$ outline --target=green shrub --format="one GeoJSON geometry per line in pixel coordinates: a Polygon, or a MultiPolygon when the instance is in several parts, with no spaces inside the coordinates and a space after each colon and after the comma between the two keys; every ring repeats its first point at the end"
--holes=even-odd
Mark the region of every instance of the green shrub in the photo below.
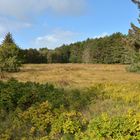
{"type": "Polygon", "coordinates": [[[98,117],[91,120],[88,126],[88,128],[86,132],[82,133],[81,134],[76,136],[76,139],[87,140],[91,140],[95,139],[104,140],[136,140],[140,139],[140,122],[139,118],[136,114],[132,114],[123,116],[119,116],[113,117],[106,115],[108,114],[103,114],[103,115],[98,117]]]}
{"type": "Polygon", "coordinates": [[[131,84],[132,83],[124,84],[113,84],[109,83],[99,84],[95,84],[93,87],[84,89],[65,89],[57,87],[57,88],[52,85],[48,84],[42,84],[29,82],[23,83],[12,79],[6,82],[0,81],[0,139],[4,140],[5,139],[18,140],[22,139],[27,140],[29,139],[34,140],[61,140],[59,139],[66,140],[95,140],[140,140],[140,116],[139,112],[140,108],[140,85],[139,83],[131,84]],[[134,107],[137,113],[133,112],[125,113],[134,107]],[[101,114],[104,112],[103,116],[101,114]]]}
{"type": "Polygon", "coordinates": [[[128,68],[127,66],[127,71],[131,72],[135,72],[140,73],[140,62],[138,63],[131,64],[128,68]]]}

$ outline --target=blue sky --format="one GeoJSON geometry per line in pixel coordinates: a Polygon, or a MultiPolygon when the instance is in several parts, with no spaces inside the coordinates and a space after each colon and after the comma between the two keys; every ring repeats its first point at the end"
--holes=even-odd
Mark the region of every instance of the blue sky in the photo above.
{"type": "Polygon", "coordinates": [[[127,34],[128,30],[130,27],[130,23],[132,22],[138,25],[137,20],[139,12],[136,5],[131,2],[131,0],[71,0],[21,0],[23,1],[15,0],[0,0],[0,41],[5,34],[10,31],[13,35],[16,42],[21,48],[38,48],[47,47],[51,49],[59,46],[63,44],[67,44],[78,41],[85,40],[88,38],[93,38],[102,36],[109,35],[115,32],[121,32],[127,34]]]}

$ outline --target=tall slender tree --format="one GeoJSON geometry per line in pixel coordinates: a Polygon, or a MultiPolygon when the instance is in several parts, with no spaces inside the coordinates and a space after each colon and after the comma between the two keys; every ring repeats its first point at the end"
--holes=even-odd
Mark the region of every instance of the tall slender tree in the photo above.
{"type": "MultiPolygon", "coordinates": [[[[133,41],[134,49],[137,51],[135,52],[140,52],[140,28],[135,25],[132,23],[131,24],[131,29],[129,31],[129,35],[133,41]]],[[[140,10],[140,1],[138,0],[133,0],[131,1],[137,5],[139,10],[140,10]]],[[[140,23],[140,19],[139,17],[138,20],[139,24],[140,23]]],[[[140,17],[140,15],[138,16],[140,17]]]]}
{"type": "MultiPolygon", "coordinates": [[[[136,72],[140,72],[140,28],[135,25],[132,23],[131,24],[131,29],[129,31],[129,36],[132,42],[132,46],[134,47],[135,52],[133,56],[132,63],[129,68],[129,71],[136,72]]],[[[139,10],[140,10],[140,1],[138,0],[133,0],[131,1],[137,5],[139,10]]],[[[139,17],[138,21],[140,24],[140,14],[139,17]]]]}

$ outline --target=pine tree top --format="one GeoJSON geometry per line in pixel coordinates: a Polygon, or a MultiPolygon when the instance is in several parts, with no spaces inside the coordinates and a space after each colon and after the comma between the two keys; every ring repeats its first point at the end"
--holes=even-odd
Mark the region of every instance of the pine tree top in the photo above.
{"type": "Polygon", "coordinates": [[[133,3],[137,4],[139,9],[140,9],[140,0],[132,0],[133,3]]]}
{"type": "Polygon", "coordinates": [[[8,44],[12,44],[16,45],[13,38],[11,33],[9,32],[8,32],[5,37],[2,43],[2,45],[8,44]]]}

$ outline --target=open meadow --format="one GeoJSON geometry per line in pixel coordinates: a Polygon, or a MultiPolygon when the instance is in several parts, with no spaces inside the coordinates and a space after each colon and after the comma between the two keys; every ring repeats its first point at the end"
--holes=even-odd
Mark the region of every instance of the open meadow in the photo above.
{"type": "Polygon", "coordinates": [[[133,83],[140,82],[140,74],[136,73],[131,73],[126,71],[126,65],[120,65],[114,64],[116,65],[98,64],[27,64],[22,67],[22,68],[20,72],[16,73],[12,73],[8,74],[8,78],[12,77],[20,81],[24,82],[29,81],[43,83],[52,83],[59,86],[63,86],[82,87],[88,87],[92,86],[96,83],[133,83]]]}

